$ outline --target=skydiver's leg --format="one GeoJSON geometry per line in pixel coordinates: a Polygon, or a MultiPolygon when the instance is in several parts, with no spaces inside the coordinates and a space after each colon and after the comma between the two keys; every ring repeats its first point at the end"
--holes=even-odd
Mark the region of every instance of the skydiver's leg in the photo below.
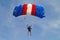
{"type": "Polygon", "coordinates": [[[28,34],[29,36],[29,32],[28,30],[28,34]]]}
{"type": "Polygon", "coordinates": [[[29,29],[27,27],[28,31],[28,36],[29,34],[29,29]]]}
{"type": "Polygon", "coordinates": [[[31,35],[31,30],[30,32],[30,37],[31,35]]]}
{"type": "Polygon", "coordinates": [[[31,28],[29,31],[29,35],[31,36],[31,28]]]}
{"type": "Polygon", "coordinates": [[[28,35],[32,36],[31,35],[31,31],[28,31],[28,35]]]}

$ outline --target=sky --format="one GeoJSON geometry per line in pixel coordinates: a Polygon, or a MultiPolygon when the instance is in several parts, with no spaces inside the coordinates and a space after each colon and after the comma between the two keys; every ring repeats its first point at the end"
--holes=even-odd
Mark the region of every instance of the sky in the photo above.
{"type": "Polygon", "coordinates": [[[0,0],[0,40],[60,40],[60,0],[0,0]],[[47,17],[40,19],[42,18],[39,18],[35,16],[27,15],[23,16],[23,15],[18,17],[14,17],[13,14],[13,10],[15,6],[22,4],[23,4],[25,3],[29,4],[28,3],[40,5],[43,5],[45,10],[45,16],[47,17]],[[27,30],[27,25],[26,27],[27,23],[28,25],[32,25],[32,34],[33,35],[29,36],[27,30]],[[26,18],[24,21],[24,16],[26,18]]]}

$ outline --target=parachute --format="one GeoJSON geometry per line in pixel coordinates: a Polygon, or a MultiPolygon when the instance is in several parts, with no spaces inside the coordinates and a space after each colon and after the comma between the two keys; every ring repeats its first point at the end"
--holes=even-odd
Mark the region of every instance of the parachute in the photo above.
{"type": "Polygon", "coordinates": [[[23,4],[25,5],[20,5],[15,7],[13,11],[13,16],[17,17],[23,15],[31,15],[36,16],[42,18],[46,17],[44,15],[44,7],[40,5],[32,4],[23,4]]]}

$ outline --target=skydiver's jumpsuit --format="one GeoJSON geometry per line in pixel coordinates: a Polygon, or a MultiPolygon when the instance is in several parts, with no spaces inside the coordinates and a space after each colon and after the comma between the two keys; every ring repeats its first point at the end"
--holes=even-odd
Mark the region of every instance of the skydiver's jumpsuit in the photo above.
{"type": "Polygon", "coordinates": [[[31,27],[30,26],[26,29],[28,29],[28,34],[30,31],[30,36],[31,34],[31,27]]]}

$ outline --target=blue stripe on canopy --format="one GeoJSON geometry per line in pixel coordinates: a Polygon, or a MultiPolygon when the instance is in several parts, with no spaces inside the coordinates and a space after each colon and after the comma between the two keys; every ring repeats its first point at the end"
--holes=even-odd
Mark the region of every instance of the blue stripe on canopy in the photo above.
{"type": "Polygon", "coordinates": [[[22,5],[18,5],[20,6],[16,6],[14,9],[13,14],[15,17],[21,16],[19,15],[22,15],[22,5]]]}
{"type": "Polygon", "coordinates": [[[36,16],[37,16],[41,18],[45,17],[44,14],[44,7],[42,6],[36,6],[36,16]]]}

